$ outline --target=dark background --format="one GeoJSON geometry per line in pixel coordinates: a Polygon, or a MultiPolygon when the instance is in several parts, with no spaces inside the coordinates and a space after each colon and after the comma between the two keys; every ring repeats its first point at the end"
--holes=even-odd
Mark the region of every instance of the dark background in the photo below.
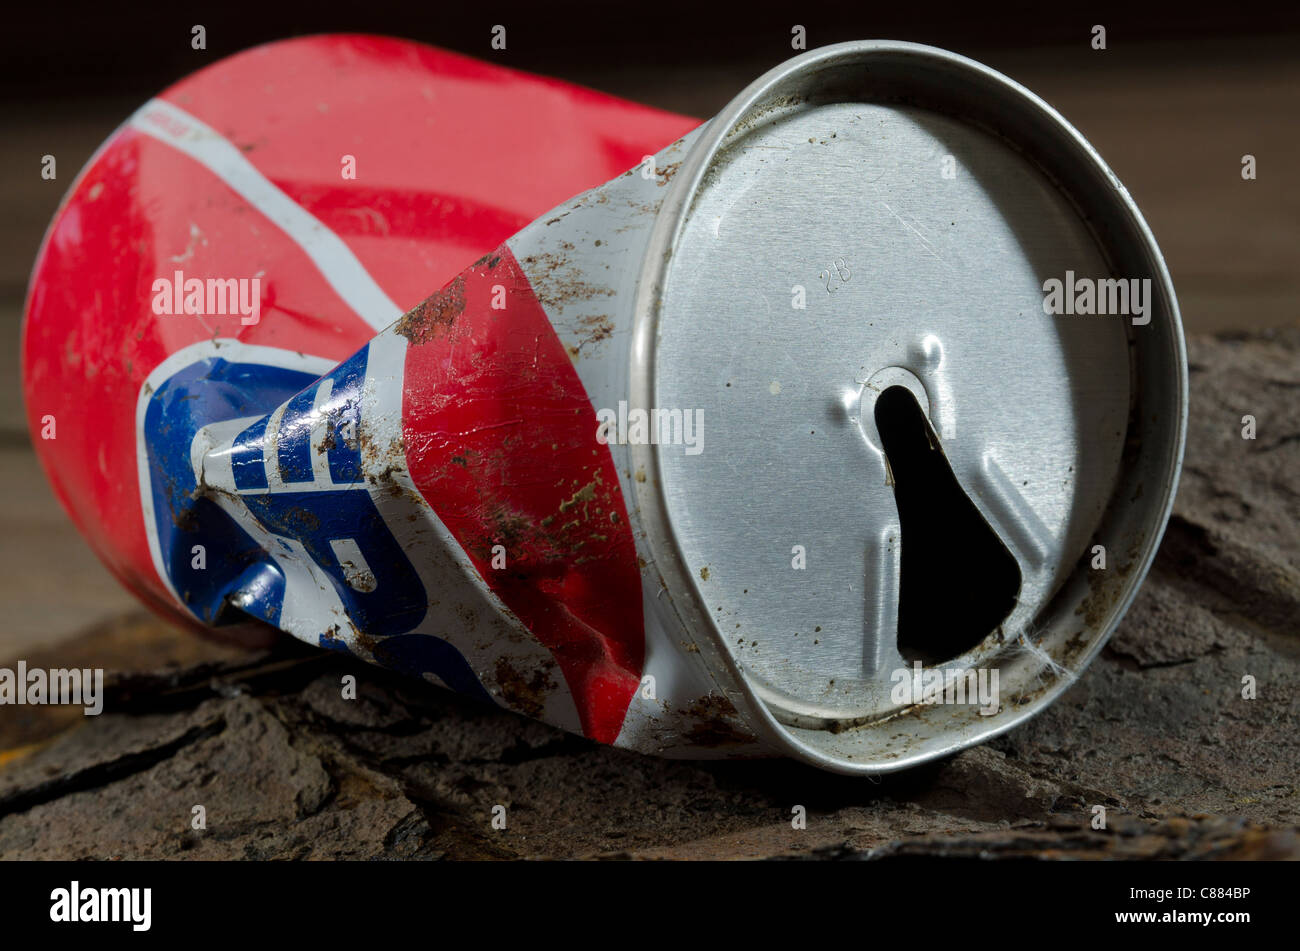
{"type": "Polygon", "coordinates": [[[555,76],[660,107],[706,119],[763,71],[791,55],[791,25],[806,26],[808,47],[861,38],[905,39],[949,48],[997,68],[1045,98],[1089,138],[1135,196],[1169,261],[1188,332],[1255,329],[1299,323],[1300,133],[1300,4],[1224,3],[1203,7],[1092,2],[1075,9],[1048,3],[982,5],[931,0],[899,4],[683,4],[582,1],[569,3],[123,4],[28,3],[9,6],[0,35],[0,393],[0,477],[9,490],[0,499],[0,601],[8,622],[0,628],[0,654],[69,637],[86,626],[137,607],[87,550],[53,499],[29,447],[19,388],[18,339],[25,288],[42,234],[73,175],[105,137],[142,102],[183,76],[249,46],[289,36],[334,31],[384,33],[426,42],[516,68],[555,76]],[[1246,152],[1258,158],[1258,181],[1242,182],[1239,163],[1246,152]],[[42,154],[58,156],[59,180],[43,181],[39,173],[42,154]],[[1107,50],[1090,49],[1092,25],[1107,26],[1107,50]],[[206,26],[207,50],[191,49],[191,26],[206,26]],[[494,24],[507,28],[507,50],[490,49],[494,24]]]}
{"type": "Polygon", "coordinates": [[[810,47],[853,39],[892,38],[939,45],[966,54],[1052,48],[1052,58],[1061,70],[1090,68],[1088,39],[1094,23],[1107,26],[1109,60],[1133,63],[1150,56],[1152,43],[1182,41],[1200,45],[1184,52],[1211,73],[1224,70],[1245,37],[1291,38],[1278,49],[1296,57],[1300,10],[1295,3],[1149,3],[1096,0],[1081,4],[1041,2],[987,3],[919,0],[909,3],[749,2],[639,2],[635,0],[569,0],[565,2],[421,3],[412,2],[256,3],[234,0],[220,3],[26,4],[7,12],[7,30],[0,33],[0,86],[5,94],[56,100],[114,93],[146,97],[199,66],[252,45],[309,33],[352,31],[400,36],[651,101],[677,102],[684,78],[764,67],[790,55],[790,27],[796,23],[807,27],[810,47]],[[190,26],[200,23],[208,28],[208,50],[203,53],[190,50],[190,26]],[[496,23],[508,27],[508,50],[490,51],[490,29],[496,23]],[[664,88],[657,93],[645,90],[646,80],[664,88]]]}

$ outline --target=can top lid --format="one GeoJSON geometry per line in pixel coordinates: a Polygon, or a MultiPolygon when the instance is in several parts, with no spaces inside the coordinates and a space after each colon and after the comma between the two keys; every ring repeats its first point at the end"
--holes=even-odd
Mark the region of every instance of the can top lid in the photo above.
{"type": "MultiPolygon", "coordinates": [[[[909,44],[855,43],[813,51],[761,78],[715,120],[680,169],[646,260],[632,393],[661,425],[639,454],[657,479],[642,501],[662,512],[673,557],[666,581],[678,609],[688,599],[749,687],[777,720],[809,731],[870,722],[914,705],[898,673],[916,662],[955,668],[1003,665],[1010,645],[1041,634],[1049,605],[1082,565],[1139,471],[1161,478],[1141,504],[1146,532],[1133,557],[1142,567],[1108,602],[1122,611],[1166,516],[1181,447],[1181,340],[1176,304],[1159,252],[1127,195],[1089,146],[1049,107],[1004,77],[955,55],[909,44]],[[1152,412],[1177,438],[1145,439],[1152,412]]],[[[1109,631],[1108,616],[1082,628],[1090,655],[1109,631]]]]}

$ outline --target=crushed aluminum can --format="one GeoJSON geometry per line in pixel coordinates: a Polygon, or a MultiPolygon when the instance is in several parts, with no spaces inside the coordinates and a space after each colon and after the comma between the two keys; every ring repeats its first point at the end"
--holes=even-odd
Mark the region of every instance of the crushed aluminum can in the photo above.
{"type": "Polygon", "coordinates": [[[1172,505],[1186,429],[1186,361],[1175,295],[1159,250],[1133,202],[1092,148],[1053,109],[1007,78],[956,54],[900,42],[851,42],[802,54],[760,78],[706,125],[400,41],[330,35],[276,43],[205,68],[139,109],[82,170],[52,225],[32,276],[23,347],[28,414],[47,471],[72,518],[116,575],[155,609],[193,625],[239,633],[264,624],[611,744],[672,756],[788,755],[842,773],[877,773],[908,767],[988,739],[1040,711],[1068,687],[1113,631],[1149,567],[1172,505]]]}

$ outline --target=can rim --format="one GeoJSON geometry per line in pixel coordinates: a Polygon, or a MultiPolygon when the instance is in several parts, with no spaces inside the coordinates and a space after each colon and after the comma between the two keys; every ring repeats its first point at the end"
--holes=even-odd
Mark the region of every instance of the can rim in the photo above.
{"type": "MultiPolygon", "coordinates": [[[[734,131],[742,128],[778,84],[831,67],[856,65],[877,57],[915,57],[993,84],[1050,127],[1051,134],[1074,152],[1072,158],[1100,177],[1111,190],[1114,210],[1134,237],[1167,306],[1171,352],[1166,354],[1177,378],[1177,392],[1170,396],[1176,412],[1175,431],[1160,474],[1160,497],[1153,524],[1121,594],[1108,609],[1089,648],[1078,657],[1081,671],[1100,651],[1131,604],[1154,559],[1173,507],[1185,445],[1188,408],[1188,381],[1185,343],[1177,300],[1168,269],[1150,228],[1125,187],[1088,141],[1050,105],[1014,80],[969,58],[933,47],[901,41],[868,40],[840,43],[808,51],[773,68],[749,85],[706,125],[670,184],[646,246],[634,302],[628,390],[632,406],[653,406],[662,292],[681,232],[708,173],[734,131]]],[[[775,716],[730,651],[721,646],[722,634],[706,606],[703,593],[687,566],[670,511],[663,480],[659,447],[653,444],[630,445],[632,469],[643,469],[647,478],[635,486],[640,517],[672,615],[682,634],[696,645],[718,685],[765,742],[786,754],[832,771],[855,774],[891,772],[930,761],[1004,733],[1047,707],[1074,682],[1074,677],[1057,679],[1009,716],[999,715],[973,738],[956,738],[946,747],[907,753],[886,761],[852,761],[803,742],[775,716]]],[[[659,610],[665,610],[664,599],[655,598],[659,610]]],[[[1068,198],[1072,193],[1057,182],[1068,198]]]]}

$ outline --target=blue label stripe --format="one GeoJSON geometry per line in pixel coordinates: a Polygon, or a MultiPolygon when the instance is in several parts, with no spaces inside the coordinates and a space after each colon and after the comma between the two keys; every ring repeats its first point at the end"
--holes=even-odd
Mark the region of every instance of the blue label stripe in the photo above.
{"type": "Polygon", "coordinates": [[[313,422],[312,411],[319,385],[317,384],[291,398],[281,420],[276,440],[280,477],[285,484],[313,481],[310,439],[313,422]]]}
{"type": "MultiPolygon", "coordinates": [[[[332,388],[323,406],[328,485],[312,471],[311,430],[321,421],[312,411],[321,382],[310,373],[261,363],[234,363],[218,357],[204,358],[180,370],[155,388],[145,409],[144,432],[156,536],[164,570],[181,600],[200,620],[213,625],[240,619],[242,612],[279,627],[287,589],[286,575],[277,562],[221,506],[198,492],[189,454],[201,427],[241,417],[259,416],[233,440],[230,456],[235,487],[249,512],[269,533],[298,543],[330,582],[355,630],[376,641],[371,653],[379,664],[416,676],[431,672],[454,690],[491,701],[461,652],[440,637],[411,633],[425,620],[429,600],[417,571],[379,513],[364,483],[358,433],[368,354],[365,348],[327,374],[332,388]],[[279,406],[285,405],[277,437],[278,470],[286,486],[269,487],[266,470],[268,420],[279,406]],[[205,558],[196,562],[194,546],[202,546],[205,558]]],[[[321,646],[346,650],[342,636],[333,628],[316,636],[321,646]]],[[[314,583],[300,598],[319,597],[314,583]]]]}
{"type": "MultiPolygon", "coordinates": [[[[257,387],[249,387],[249,366],[234,364],[220,358],[208,358],[189,365],[155,388],[146,409],[144,427],[155,521],[153,526],[165,571],[182,602],[203,622],[213,625],[226,614],[229,600],[238,591],[237,582],[252,566],[262,564],[278,575],[280,570],[256,542],[212,500],[198,495],[190,458],[190,447],[199,429],[212,422],[265,413],[312,381],[312,374],[269,366],[261,367],[257,387]],[[194,548],[201,545],[202,562],[194,548]]],[[[283,597],[248,602],[248,612],[271,623],[278,623],[283,597]]],[[[269,591],[275,586],[263,585],[260,590],[269,591]]]]}
{"type": "Polygon", "coordinates": [[[331,399],[330,429],[331,439],[327,454],[331,479],[337,486],[362,482],[362,466],[359,437],[361,396],[364,386],[368,357],[368,346],[339,366],[331,375],[334,379],[334,389],[331,399]]]}
{"type": "Polygon", "coordinates": [[[388,638],[381,642],[374,651],[376,659],[384,666],[410,676],[418,677],[425,673],[432,673],[453,690],[476,698],[491,705],[491,697],[483,687],[462,655],[447,642],[435,637],[418,634],[410,634],[388,638]]]}
{"type": "Polygon", "coordinates": [[[234,478],[237,488],[243,490],[267,489],[268,485],[264,462],[264,440],[269,417],[263,416],[242,432],[234,442],[231,458],[234,478]]]}

